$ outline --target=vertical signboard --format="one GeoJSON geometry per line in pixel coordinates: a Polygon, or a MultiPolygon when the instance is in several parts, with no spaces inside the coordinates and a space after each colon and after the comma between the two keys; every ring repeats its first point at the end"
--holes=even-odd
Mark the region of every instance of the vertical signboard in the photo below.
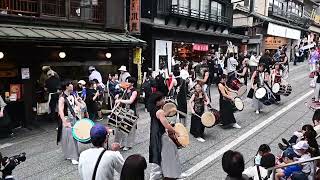
{"type": "Polygon", "coordinates": [[[130,3],[130,8],[129,31],[132,34],[140,34],[140,0],[131,0],[130,3]]]}

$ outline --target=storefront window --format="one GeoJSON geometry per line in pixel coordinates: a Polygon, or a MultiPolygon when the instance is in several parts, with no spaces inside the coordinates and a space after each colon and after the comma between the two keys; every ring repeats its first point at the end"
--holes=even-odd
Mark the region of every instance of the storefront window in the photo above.
{"type": "Polygon", "coordinates": [[[217,21],[221,21],[222,11],[222,5],[220,3],[213,1],[211,1],[211,18],[217,20],[217,21]]]}
{"type": "Polygon", "coordinates": [[[198,0],[194,1],[191,1],[191,16],[194,17],[198,17],[199,15],[199,14],[200,8],[199,10],[200,6],[200,3],[199,5],[200,1],[198,0]]]}
{"type": "Polygon", "coordinates": [[[210,6],[209,8],[210,3],[209,5],[209,0],[201,0],[200,7],[201,14],[201,18],[203,18],[207,19],[209,16],[210,6]]]}
{"type": "MultiPolygon", "coordinates": [[[[189,0],[179,0],[179,7],[188,8],[189,8],[189,0]]],[[[176,0],[176,1],[177,1],[178,0],[176,0]]]]}
{"type": "Polygon", "coordinates": [[[178,0],[172,0],[172,5],[178,5],[178,0]]]}

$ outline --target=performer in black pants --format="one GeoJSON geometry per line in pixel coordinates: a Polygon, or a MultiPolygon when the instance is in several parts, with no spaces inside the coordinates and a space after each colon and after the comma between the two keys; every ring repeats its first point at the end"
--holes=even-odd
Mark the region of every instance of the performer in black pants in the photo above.
{"type": "Polygon", "coordinates": [[[234,101],[234,98],[229,94],[234,90],[229,89],[226,85],[227,77],[226,75],[222,75],[219,83],[218,86],[220,97],[219,103],[220,105],[220,109],[221,123],[223,127],[230,127],[230,126],[234,128],[242,128],[236,122],[236,120],[234,116],[234,113],[232,101],[234,101]]]}

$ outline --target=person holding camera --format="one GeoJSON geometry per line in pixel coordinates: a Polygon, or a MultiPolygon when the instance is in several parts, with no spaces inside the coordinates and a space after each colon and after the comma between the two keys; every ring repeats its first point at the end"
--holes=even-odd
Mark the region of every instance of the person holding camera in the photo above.
{"type": "Polygon", "coordinates": [[[0,180],[14,180],[14,178],[12,174],[12,172],[15,168],[17,166],[22,162],[24,162],[26,159],[26,153],[21,153],[21,154],[10,157],[2,157],[1,151],[0,153],[0,171],[1,173],[0,180]]]}
{"type": "Polygon", "coordinates": [[[0,96],[0,138],[4,138],[9,136],[12,135],[13,135],[13,133],[10,126],[10,119],[6,111],[5,110],[6,105],[7,105],[4,101],[1,95],[0,96]]]}
{"type": "Polygon", "coordinates": [[[108,136],[109,132],[107,128],[101,124],[97,123],[91,128],[90,132],[91,142],[94,147],[83,151],[80,155],[78,168],[81,179],[86,180],[90,179],[103,180],[110,179],[114,179],[114,170],[116,170],[120,175],[124,161],[122,156],[119,151],[120,147],[119,143],[113,143],[111,149],[112,150],[108,150],[108,136]]]}

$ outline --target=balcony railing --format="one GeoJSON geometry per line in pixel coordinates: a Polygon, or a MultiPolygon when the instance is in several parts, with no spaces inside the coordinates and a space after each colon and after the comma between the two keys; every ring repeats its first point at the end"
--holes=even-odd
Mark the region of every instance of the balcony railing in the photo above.
{"type": "Polygon", "coordinates": [[[63,19],[85,21],[98,23],[102,23],[104,19],[104,0],[93,0],[86,4],[85,5],[84,0],[0,0],[0,14],[16,15],[23,16],[46,17],[54,17],[63,19]]]}
{"type": "Polygon", "coordinates": [[[189,8],[183,7],[181,7],[177,5],[173,5],[172,4],[170,13],[177,15],[184,16],[196,19],[202,20],[219,23],[219,24],[230,25],[232,22],[231,16],[227,16],[219,15],[220,12],[220,14],[222,13],[221,10],[218,14],[218,11],[212,12],[211,13],[199,11],[200,10],[194,10],[189,8]]]}
{"type": "Polygon", "coordinates": [[[291,12],[288,12],[283,10],[276,6],[269,6],[269,14],[275,16],[291,21],[297,24],[304,24],[306,20],[306,18],[302,16],[300,16],[291,12]]]}

